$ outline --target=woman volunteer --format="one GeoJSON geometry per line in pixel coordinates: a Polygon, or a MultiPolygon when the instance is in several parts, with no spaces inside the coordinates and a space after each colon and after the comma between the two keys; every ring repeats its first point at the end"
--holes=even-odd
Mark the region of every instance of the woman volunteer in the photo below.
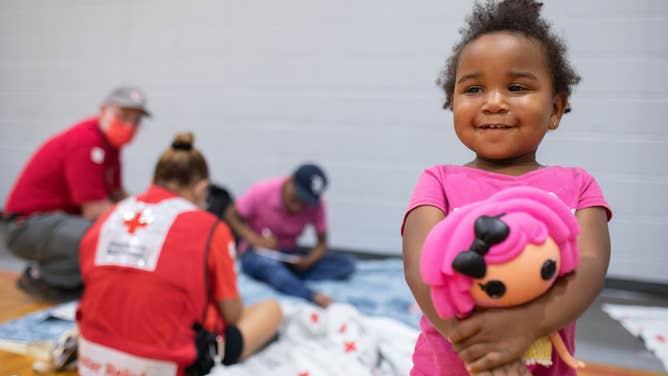
{"type": "Polygon", "coordinates": [[[152,186],[143,194],[123,200],[97,221],[85,235],[80,246],[80,263],[85,289],[77,314],[81,333],[79,355],[79,371],[81,375],[117,374],[176,375],[206,373],[211,365],[208,343],[204,340],[220,333],[224,338],[224,364],[232,364],[248,356],[268,341],[275,333],[283,316],[276,301],[267,301],[244,307],[238,294],[234,266],[234,243],[228,227],[214,216],[200,208],[205,201],[209,175],[207,164],[202,154],[193,147],[193,134],[177,134],[170,148],[165,151],[156,165],[152,186]]]}

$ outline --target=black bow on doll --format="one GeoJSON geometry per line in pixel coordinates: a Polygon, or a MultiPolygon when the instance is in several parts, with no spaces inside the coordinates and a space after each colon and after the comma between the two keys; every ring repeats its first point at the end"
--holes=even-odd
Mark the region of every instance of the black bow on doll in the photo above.
{"type": "Polygon", "coordinates": [[[486,264],[483,257],[492,246],[501,242],[506,239],[509,234],[509,226],[499,219],[506,213],[502,213],[497,216],[489,216],[483,215],[477,218],[474,225],[475,238],[468,250],[462,251],[454,260],[452,264],[453,269],[462,274],[475,278],[481,278],[485,276],[486,272],[486,264]]]}

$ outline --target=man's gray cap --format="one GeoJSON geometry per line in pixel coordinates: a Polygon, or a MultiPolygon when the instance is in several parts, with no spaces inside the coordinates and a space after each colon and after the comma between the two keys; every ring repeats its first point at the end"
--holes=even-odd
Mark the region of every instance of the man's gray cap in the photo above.
{"type": "Polygon", "coordinates": [[[124,108],[129,108],[141,110],[146,116],[151,116],[151,115],[146,106],[148,100],[142,90],[137,87],[131,86],[120,86],[111,91],[102,104],[105,105],[112,104],[124,108]]]}

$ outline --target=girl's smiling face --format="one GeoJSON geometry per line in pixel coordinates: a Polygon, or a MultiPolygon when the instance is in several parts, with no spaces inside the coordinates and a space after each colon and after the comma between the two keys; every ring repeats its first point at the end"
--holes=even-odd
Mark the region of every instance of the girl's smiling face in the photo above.
{"type": "Polygon", "coordinates": [[[458,60],[452,104],[455,130],[462,143],[476,153],[477,159],[520,163],[535,162],[535,152],[548,129],[556,129],[566,106],[566,95],[554,93],[547,55],[542,45],[537,41],[521,34],[506,32],[494,32],[482,36],[468,43],[462,50],[458,60]]]}

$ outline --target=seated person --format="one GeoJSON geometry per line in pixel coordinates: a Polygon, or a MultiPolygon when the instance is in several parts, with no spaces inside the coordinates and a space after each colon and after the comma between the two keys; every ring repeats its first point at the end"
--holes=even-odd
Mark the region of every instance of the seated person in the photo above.
{"type": "Polygon", "coordinates": [[[18,177],[5,204],[2,222],[2,230],[7,249],[17,257],[32,262],[17,282],[18,287],[35,297],[55,301],[73,300],[80,295],[82,284],[78,262],[78,245],[81,238],[92,222],[119,200],[127,196],[122,184],[121,148],[131,142],[139,128],[142,118],[149,115],[144,94],[137,88],[124,86],[113,90],[102,103],[98,115],[81,121],[46,141],[33,155],[18,177]]]}
{"type": "Polygon", "coordinates": [[[349,255],[327,253],[326,201],[321,197],[328,184],[327,177],[321,168],[312,164],[303,164],[291,176],[269,179],[256,183],[227,210],[225,217],[228,223],[241,239],[240,243],[241,263],[243,272],[254,278],[267,283],[283,293],[301,297],[323,307],[327,307],[332,301],[331,297],[323,293],[313,291],[304,285],[304,280],[347,279],[355,270],[354,258],[349,255]],[[298,247],[297,240],[308,224],[313,225],[317,235],[317,244],[311,249],[298,247]],[[276,250],[291,257],[289,263],[282,257],[268,257],[264,249],[276,250]]]}
{"type": "Polygon", "coordinates": [[[218,184],[210,183],[208,189],[206,204],[206,210],[217,216],[220,220],[224,219],[224,214],[227,209],[229,205],[233,204],[234,198],[226,188],[218,184]]]}
{"type": "MultiPolygon", "coordinates": [[[[99,365],[111,364],[114,368],[113,374],[176,375],[207,373],[211,365],[209,344],[201,342],[212,332],[224,338],[223,364],[232,364],[244,359],[270,340],[275,334],[282,319],[281,307],[274,301],[266,301],[244,307],[238,293],[234,263],[235,246],[229,228],[212,214],[203,209],[209,184],[207,164],[202,154],[192,146],[193,138],[190,133],[177,135],[171,147],[165,151],[156,165],[152,186],[140,195],[123,200],[98,220],[85,235],[80,246],[81,270],[85,287],[77,314],[80,329],[79,358],[80,375],[94,374],[99,365]],[[204,329],[193,330],[194,324],[204,329]]],[[[211,352],[216,352],[213,342],[211,352]]]]}

